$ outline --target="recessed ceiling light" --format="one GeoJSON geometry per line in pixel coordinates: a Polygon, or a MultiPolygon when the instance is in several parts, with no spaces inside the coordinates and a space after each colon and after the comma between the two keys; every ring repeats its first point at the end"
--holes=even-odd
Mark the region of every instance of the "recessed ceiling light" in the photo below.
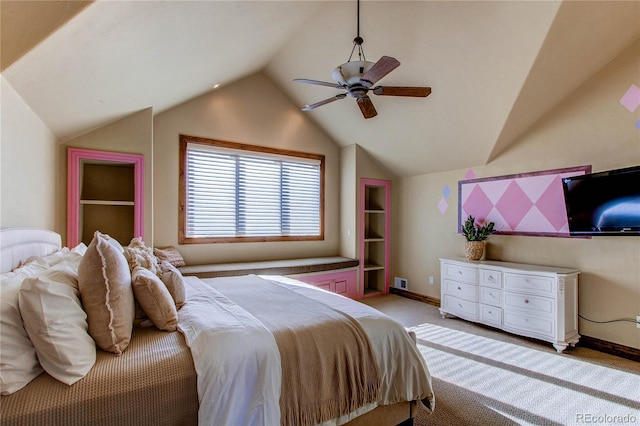
{"type": "Polygon", "coordinates": [[[212,89],[216,89],[220,87],[220,85],[221,84],[217,83],[213,85],[212,88],[212,89]]]}

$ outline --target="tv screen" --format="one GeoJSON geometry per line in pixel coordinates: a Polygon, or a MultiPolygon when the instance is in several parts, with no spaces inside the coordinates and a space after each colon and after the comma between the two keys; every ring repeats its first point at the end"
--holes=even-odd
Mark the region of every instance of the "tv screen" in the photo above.
{"type": "Polygon", "coordinates": [[[640,236],[640,166],[564,178],[563,185],[570,235],[633,235],[640,236]]]}

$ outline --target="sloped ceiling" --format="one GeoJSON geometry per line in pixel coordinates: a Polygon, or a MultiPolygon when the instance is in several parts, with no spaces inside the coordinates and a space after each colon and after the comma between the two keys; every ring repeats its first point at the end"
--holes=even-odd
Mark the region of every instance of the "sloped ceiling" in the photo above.
{"type": "MultiPolygon", "coordinates": [[[[380,85],[430,85],[434,92],[426,99],[371,96],[380,115],[364,121],[353,99],[348,98],[305,113],[343,147],[357,142],[395,176],[406,176],[481,165],[508,149],[525,130],[640,37],[640,2],[634,1],[361,1],[361,32],[367,59],[374,62],[382,55],[394,56],[403,64],[381,81],[380,85]]],[[[356,34],[356,1],[96,1],[85,7],[68,7],[67,19],[50,13],[44,6],[40,17],[31,5],[25,24],[3,26],[2,46],[25,38],[36,39],[29,51],[4,69],[2,75],[61,140],[66,140],[144,108],[152,107],[156,114],[211,90],[214,84],[229,84],[255,72],[265,72],[297,106],[316,102],[340,93],[332,88],[293,83],[294,77],[331,81],[331,69],[347,60],[356,34]],[[28,25],[52,30],[48,38],[28,25]]],[[[18,22],[21,8],[13,6],[13,22],[18,22]]],[[[4,25],[6,10],[2,1],[4,25]]]]}

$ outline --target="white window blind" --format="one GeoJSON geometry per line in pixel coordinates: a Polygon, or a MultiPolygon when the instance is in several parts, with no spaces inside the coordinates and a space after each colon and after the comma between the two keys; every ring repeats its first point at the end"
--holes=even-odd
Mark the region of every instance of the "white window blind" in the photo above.
{"type": "Polygon", "coordinates": [[[298,236],[318,236],[321,232],[321,169],[319,160],[224,148],[202,144],[188,143],[186,149],[186,199],[185,232],[187,238],[279,237],[298,236]]]}

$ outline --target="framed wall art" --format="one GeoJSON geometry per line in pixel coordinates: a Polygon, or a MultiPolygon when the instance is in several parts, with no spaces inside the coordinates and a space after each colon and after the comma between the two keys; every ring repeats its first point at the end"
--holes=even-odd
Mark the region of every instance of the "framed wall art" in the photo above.
{"type": "Polygon", "coordinates": [[[484,178],[463,180],[458,182],[459,189],[458,232],[461,232],[461,225],[469,215],[475,216],[477,222],[495,222],[496,234],[569,237],[569,232],[561,178],[591,173],[591,165],[576,167],[484,178]]]}

